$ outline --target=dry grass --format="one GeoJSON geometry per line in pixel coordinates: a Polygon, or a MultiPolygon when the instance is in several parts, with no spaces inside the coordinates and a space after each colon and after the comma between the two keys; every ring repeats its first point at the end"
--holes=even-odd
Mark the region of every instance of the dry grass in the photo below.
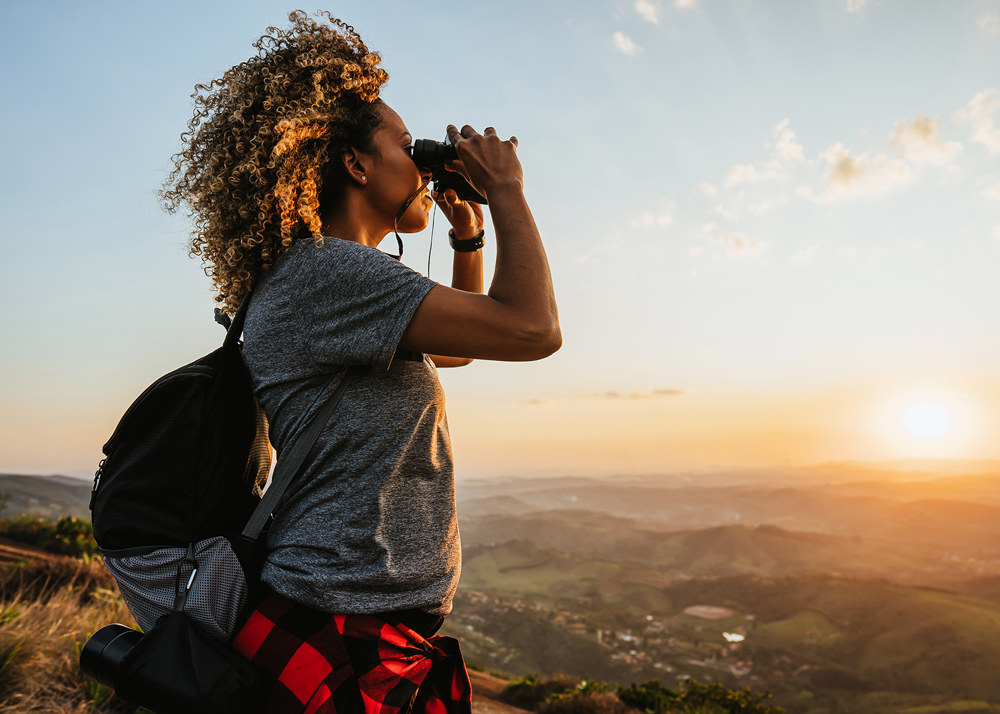
{"type": "Polygon", "coordinates": [[[18,564],[0,566],[0,714],[85,712],[104,713],[135,711],[106,688],[83,675],[78,664],[79,650],[90,635],[104,625],[119,622],[134,627],[135,623],[99,559],[84,561],[61,557],[40,559],[18,564]]]}

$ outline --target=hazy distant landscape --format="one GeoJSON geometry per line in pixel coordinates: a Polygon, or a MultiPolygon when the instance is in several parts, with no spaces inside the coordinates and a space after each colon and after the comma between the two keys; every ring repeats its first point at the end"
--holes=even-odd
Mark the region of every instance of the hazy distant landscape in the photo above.
{"type": "Polygon", "coordinates": [[[460,594],[446,630],[461,638],[469,661],[502,673],[562,673],[626,682],[657,677],[670,685],[689,677],[773,692],[776,704],[791,712],[1000,711],[1000,561],[1000,470],[996,464],[935,462],[921,470],[913,463],[872,466],[848,464],[812,468],[644,477],[495,479],[460,482],[457,489],[464,556],[460,594]]]}
{"type": "MultiPolygon", "coordinates": [[[[470,664],[508,676],[561,674],[624,683],[658,678],[670,687],[690,678],[774,693],[774,703],[790,712],[1000,712],[1000,514],[1000,470],[995,463],[938,463],[919,469],[912,464],[872,466],[845,464],[810,468],[635,477],[497,478],[459,481],[457,491],[464,556],[460,590],[445,632],[459,637],[470,664]]],[[[68,478],[0,475],[0,492],[7,493],[6,514],[87,515],[90,483],[68,478]]]]}

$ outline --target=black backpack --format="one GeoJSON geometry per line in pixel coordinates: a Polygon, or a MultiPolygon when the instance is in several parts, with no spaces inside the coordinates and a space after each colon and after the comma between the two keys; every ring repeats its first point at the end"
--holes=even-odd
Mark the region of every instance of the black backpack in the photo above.
{"type": "Polygon", "coordinates": [[[301,426],[285,448],[264,496],[260,489],[269,472],[270,454],[266,419],[255,399],[239,341],[250,299],[248,293],[233,319],[221,348],[154,381],[127,410],[103,450],[105,457],[95,477],[91,500],[94,533],[104,562],[145,636],[120,625],[108,625],[92,637],[81,652],[81,668],[126,699],[161,713],[248,712],[259,698],[260,679],[252,665],[226,646],[253,604],[263,558],[263,532],[271,514],[360,367],[349,368],[329,395],[338,373],[332,375],[301,422],[301,426]]]}
{"type": "Polygon", "coordinates": [[[91,504],[94,533],[106,566],[115,578],[125,601],[143,630],[150,630],[159,618],[173,610],[178,567],[187,578],[194,566],[182,563],[191,547],[196,560],[210,558],[226,565],[226,581],[206,577],[191,588],[186,609],[189,616],[217,639],[228,640],[259,574],[251,543],[243,542],[239,535],[260,502],[260,486],[267,476],[271,458],[266,418],[254,399],[250,375],[243,360],[239,342],[250,296],[246,297],[235,316],[221,348],[154,381],[127,410],[103,450],[105,456],[95,478],[91,504]]]}

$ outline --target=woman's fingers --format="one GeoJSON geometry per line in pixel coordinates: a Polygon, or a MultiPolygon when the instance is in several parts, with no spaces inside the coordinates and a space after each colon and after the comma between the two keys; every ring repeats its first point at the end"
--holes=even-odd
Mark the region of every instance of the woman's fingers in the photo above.
{"type": "Polygon", "coordinates": [[[432,196],[438,206],[452,225],[457,235],[470,237],[483,229],[484,217],[482,209],[478,204],[461,200],[453,189],[447,189],[444,193],[433,192],[432,196]]]}
{"type": "Polygon", "coordinates": [[[459,132],[454,125],[449,125],[447,130],[449,138],[455,146],[460,159],[451,162],[445,167],[460,174],[478,191],[488,198],[491,185],[497,182],[506,184],[513,180],[518,183],[522,182],[521,167],[516,155],[517,140],[514,136],[508,141],[500,141],[494,126],[487,127],[481,136],[471,125],[464,125],[459,132]]]}

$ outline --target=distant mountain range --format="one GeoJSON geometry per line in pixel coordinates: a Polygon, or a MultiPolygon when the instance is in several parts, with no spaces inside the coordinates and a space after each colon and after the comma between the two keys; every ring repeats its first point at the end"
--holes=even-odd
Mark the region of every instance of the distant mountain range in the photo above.
{"type": "Polygon", "coordinates": [[[0,494],[7,494],[2,516],[15,517],[22,514],[34,514],[54,520],[64,515],[71,515],[89,520],[90,516],[89,505],[91,484],[80,479],[62,476],[35,476],[0,474],[0,494]]]}
{"type": "Polygon", "coordinates": [[[1000,553],[1000,473],[931,478],[907,479],[910,473],[881,472],[881,478],[873,480],[873,470],[852,468],[834,478],[831,466],[794,472],[779,470],[771,481],[763,472],[744,473],[740,482],[735,474],[633,478],[581,479],[498,479],[459,483],[459,514],[467,519],[486,516],[525,517],[534,512],[572,510],[589,511],[626,519],[650,531],[679,531],[726,525],[775,525],[785,530],[869,538],[906,543],[919,543],[986,556],[1000,553]]]}
{"type": "Polygon", "coordinates": [[[465,516],[459,521],[463,545],[494,544],[517,539],[529,540],[544,547],[683,576],[731,576],[745,574],[769,577],[781,577],[825,574],[857,578],[887,578],[903,584],[960,587],[964,581],[988,574],[1000,576],[1000,563],[994,558],[957,557],[954,551],[945,547],[912,542],[790,531],[771,525],[750,526],[733,525],[669,532],[645,529],[641,522],[589,511],[560,510],[518,515],[465,516]]]}

